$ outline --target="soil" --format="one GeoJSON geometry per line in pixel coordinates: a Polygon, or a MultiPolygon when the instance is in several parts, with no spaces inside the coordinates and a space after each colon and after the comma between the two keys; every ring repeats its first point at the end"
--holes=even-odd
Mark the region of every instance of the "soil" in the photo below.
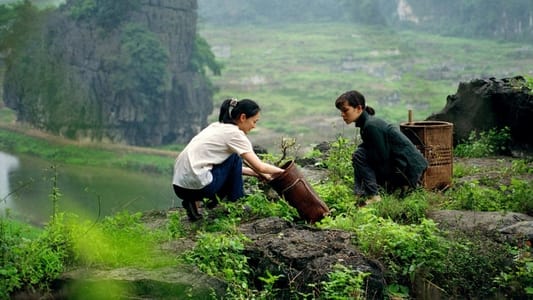
{"type": "Polygon", "coordinates": [[[475,181],[475,180],[484,184],[494,186],[509,185],[511,178],[519,179],[529,182],[533,181],[533,158],[517,158],[506,156],[492,156],[494,157],[478,158],[455,158],[454,163],[457,167],[461,165],[475,170],[474,174],[463,176],[456,180],[456,184],[475,181]],[[520,161],[524,161],[529,172],[522,172],[518,173],[512,171],[514,162],[520,161]]]}

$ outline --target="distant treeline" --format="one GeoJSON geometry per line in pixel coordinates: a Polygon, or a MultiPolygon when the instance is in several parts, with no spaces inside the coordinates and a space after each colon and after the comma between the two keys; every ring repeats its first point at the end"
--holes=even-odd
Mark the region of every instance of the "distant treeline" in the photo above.
{"type": "Polygon", "coordinates": [[[264,24],[277,24],[299,22],[305,22],[348,21],[361,24],[376,25],[418,30],[445,35],[479,38],[493,38],[507,40],[526,40],[533,41],[533,0],[449,0],[445,1],[439,0],[298,0],[198,0],[200,19],[208,23],[225,24],[241,24],[245,23],[264,24]]]}

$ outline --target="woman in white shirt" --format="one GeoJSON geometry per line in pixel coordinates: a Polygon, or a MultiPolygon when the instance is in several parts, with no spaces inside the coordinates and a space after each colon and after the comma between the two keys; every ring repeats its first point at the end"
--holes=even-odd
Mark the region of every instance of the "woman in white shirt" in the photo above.
{"type": "Polygon", "coordinates": [[[235,99],[226,99],[220,107],[219,122],[212,123],[195,136],[178,156],[174,165],[173,186],[176,195],[180,198],[190,220],[195,221],[202,217],[197,208],[197,203],[207,198],[211,207],[215,206],[219,199],[225,198],[229,201],[235,201],[244,196],[243,181],[242,175],[258,176],[257,171],[267,177],[282,172],[281,168],[262,162],[255,153],[251,143],[246,135],[253,129],[260,118],[260,108],[255,101],[248,99],[243,99],[239,101],[235,99]],[[242,158],[253,168],[244,167],[242,158]]]}

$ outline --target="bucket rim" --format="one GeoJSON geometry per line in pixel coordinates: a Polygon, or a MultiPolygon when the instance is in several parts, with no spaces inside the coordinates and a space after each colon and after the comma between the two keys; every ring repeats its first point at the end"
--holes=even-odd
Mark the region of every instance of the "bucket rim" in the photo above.
{"type": "Polygon", "coordinates": [[[269,182],[271,182],[279,180],[284,177],[288,175],[289,170],[293,169],[295,165],[294,160],[290,160],[286,162],[279,168],[282,168],[284,171],[280,173],[274,175],[270,178],[269,182]]]}
{"type": "Polygon", "coordinates": [[[416,121],[412,122],[404,122],[400,123],[400,126],[407,127],[444,127],[453,126],[453,123],[448,122],[444,121],[416,121]]]}

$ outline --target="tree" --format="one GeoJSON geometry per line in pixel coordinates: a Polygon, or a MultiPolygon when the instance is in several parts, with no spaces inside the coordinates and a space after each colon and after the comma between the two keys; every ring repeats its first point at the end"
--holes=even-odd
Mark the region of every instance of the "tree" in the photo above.
{"type": "Polygon", "coordinates": [[[39,11],[29,0],[25,0],[22,2],[18,2],[13,4],[0,6],[0,52],[6,54],[6,59],[5,57],[8,69],[15,58],[31,41],[39,33],[39,29],[46,13],[46,11],[39,11]]]}
{"type": "Polygon", "coordinates": [[[166,67],[168,63],[168,54],[154,34],[136,24],[128,24],[123,28],[122,35],[120,56],[109,61],[109,68],[114,71],[111,72],[113,89],[119,97],[124,97],[131,100],[140,107],[143,107],[156,104],[161,98],[164,91],[169,83],[169,75],[166,67]]]}
{"type": "Polygon", "coordinates": [[[193,71],[198,72],[205,75],[205,68],[207,67],[215,75],[220,75],[223,66],[216,61],[215,57],[210,48],[210,46],[205,39],[198,35],[196,35],[194,47],[190,62],[190,66],[193,71]]]}

